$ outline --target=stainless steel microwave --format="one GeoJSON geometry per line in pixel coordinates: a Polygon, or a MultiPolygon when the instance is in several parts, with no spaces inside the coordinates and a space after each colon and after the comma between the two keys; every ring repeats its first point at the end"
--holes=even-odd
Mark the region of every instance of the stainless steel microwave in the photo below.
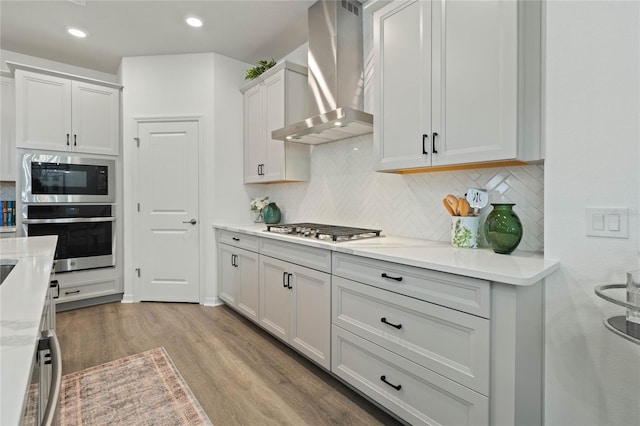
{"type": "Polygon", "coordinates": [[[75,157],[57,154],[33,153],[25,153],[22,157],[22,201],[27,204],[34,203],[115,203],[115,160],[81,157],[75,157]]]}

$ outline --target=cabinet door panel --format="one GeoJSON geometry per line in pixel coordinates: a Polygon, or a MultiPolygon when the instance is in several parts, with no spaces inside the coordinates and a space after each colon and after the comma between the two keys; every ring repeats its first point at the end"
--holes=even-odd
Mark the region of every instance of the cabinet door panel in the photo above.
{"type": "Polygon", "coordinates": [[[288,263],[266,256],[260,255],[260,306],[259,310],[260,320],[260,325],[280,339],[288,343],[290,332],[290,295],[291,291],[283,284],[284,274],[290,272],[288,263]]]}
{"type": "Polygon", "coordinates": [[[263,104],[261,86],[257,85],[244,93],[244,137],[245,141],[244,146],[244,158],[245,162],[244,167],[245,183],[258,182],[262,180],[262,176],[258,174],[259,172],[258,168],[262,161],[264,148],[263,139],[263,104]]]}
{"type": "Polygon", "coordinates": [[[264,137],[266,149],[264,177],[265,181],[275,181],[285,179],[285,159],[284,142],[279,140],[275,140],[271,138],[271,131],[284,127],[285,123],[285,69],[265,81],[263,90],[264,94],[265,127],[266,133],[264,137]]]}
{"type": "Polygon", "coordinates": [[[0,180],[5,181],[16,181],[16,161],[15,112],[14,78],[2,77],[0,81],[1,87],[1,95],[0,99],[1,103],[0,140],[0,180]]]}
{"type": "Polygon", "coordinates": [[[258,274],[259,268],[258,264],[260,256],[256,253],[243,250],[237,250],[237,257],[236,261],[237,267],[237,309],[254,322],[258,322],[259,296],[259,278],[258,274]]]}
{"type": "Polygon", "coordinates": [[[223,244],[219,244],[218,254],[219,276],[219,298],[231,306],[236,307],[236,280],[236,269],[233,265],[233,257],[236,249],[232,247],[223,244]]]}
{"type": "Polygon", "coordinates": [[[71,80],[16,70],[16,120],[17,126],[16,133],[17,147],[34,148],[48,150],[68,150],[67,137],[71,137],[71,80]]]}
{"type": "Polygon", "coordinates": [[[489,394],[490,329],[489,320],[481,318],[437,305],[333,276],[333,323],[416,363],[485,395],[489,394]]]}
{"type": "Polygon", "coordinates": [[[72,81],[72,112],[73,138],[72,145],[74,151],[99,154],[117,155],[119,150],[119,90],[102,86],[82,82],[72,81]]]}
{"type": "Polygon", "coordinates": [[[489,402],[488,398],[385,349],[334,325],[332,333],[332,372],[377,402],[413,425],[489,425],[489,402]]]}
{"type": "Polygon", "coordinates": [[[331,290],[331,278],[329,274],[302,267],[291,265],[290,267],[294,272],[292,305],[291,310],[291,345],[299,351],[327,369],[330,369],[330,320],[331,308],[330,304],[331,290]]]}
{"type": "MultiPolygon", "coordinates": [[[[374,51],[376,67],[376,85],[379,96],[379,105],[376,117],[380,118],[375,121],[376,129],[374,136],[379,156],[378,170],[388,170],[426,166],[430,164],[430,156],[423,153],[423,134],[427,134],[430,139],[431,119],[430,103],[431,71],[431,11],[429,2],[413,1],[399,4],[395,3],[380,12],[380,19],[376,21],[374,38],[375,42],[374,51]]],[[[430,153],[429,138],[424,145],[428,148],[424,151],[430,153]]]]}
{"type": "Polygon", "coordinates": [[[434,1],[433,108],[433,131],[438,133],[436,144],[438,153],[433,156],[432,165],[440,165],[512,159],[517,157],[517,2],[489,0],[466,0],[453,2],[434,1]]]}

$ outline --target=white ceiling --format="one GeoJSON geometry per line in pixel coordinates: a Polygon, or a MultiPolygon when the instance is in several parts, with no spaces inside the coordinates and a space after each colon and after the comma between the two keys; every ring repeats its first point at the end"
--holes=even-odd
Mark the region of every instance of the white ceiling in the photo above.
{"type": "Polygon", "coordinates": [[[242,0],[160,1],[86,0],[85,6],[83,0],[61,1],[0,0],[0,45],[2,49],[113,74],[117,72],[121,57],[170,54],[214,52],[251,64],[263,59],[279,59],[307,41],[307,9],[316,0],[242,0]],[[65,26],[79,27],[90,33],[86,39],[77,39],[67,34],[65,26]],[[204,20],[204,26],[198,29],[188,27],[183,20],[189,15],[195,15],[204,20]]]}

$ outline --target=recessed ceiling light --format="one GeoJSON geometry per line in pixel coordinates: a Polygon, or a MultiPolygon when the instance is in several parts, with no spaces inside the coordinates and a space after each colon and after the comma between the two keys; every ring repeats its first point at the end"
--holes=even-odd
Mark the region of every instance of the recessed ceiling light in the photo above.
{"type": "Polygon", "coordinates": [[[200,18],[192,16],[187,18],[186,19],[186,23],[191,26],[197,28],[201,27],[203,25],[203,21],[200,18]]]}
{"type": "Polygon", "coordinates": [[[67,27],[67,32],[72,35],[79,38],[84,38],[87,36],[87,32],[84,31],[80,29],[72,27],[67,27]]]}

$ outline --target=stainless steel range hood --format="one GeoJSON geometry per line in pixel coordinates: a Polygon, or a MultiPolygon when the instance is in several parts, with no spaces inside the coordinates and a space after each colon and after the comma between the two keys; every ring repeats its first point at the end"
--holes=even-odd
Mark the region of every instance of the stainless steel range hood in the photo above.
{"type": "Polygon", "coordinates": [[[373,132],[373,116],[363,111],[363,82],[362,7],[359,2],[351,0],[321,0],[310,7],[308,12],[309,40],[308,62],[309,112],[312,116],[305,120],[271,132],[274,139],[315,145],[373,132]]]}

